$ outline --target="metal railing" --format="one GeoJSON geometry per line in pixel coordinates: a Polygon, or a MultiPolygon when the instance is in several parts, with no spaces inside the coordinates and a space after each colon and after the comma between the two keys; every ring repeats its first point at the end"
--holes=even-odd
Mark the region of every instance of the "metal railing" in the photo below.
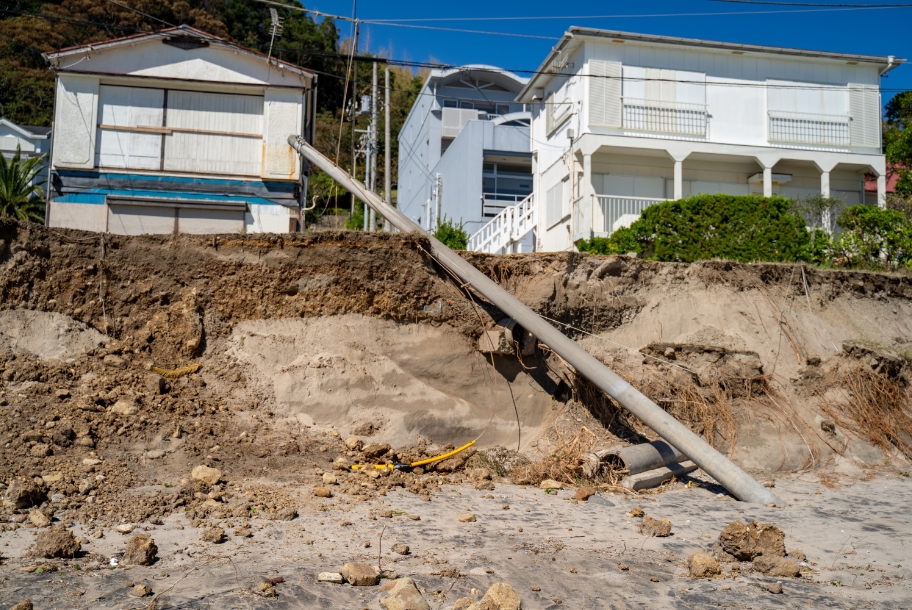
{"type": "Polygon", "coordinates": [[[650,132],[688,135],[697,136],[705,136],[707,131],[707,112],[705,104],[696,104],[658,101],[623,97],[623,127],[627,129],[650,132]]]}
{"type": "Polygon", "coordinates": [[[495,253],[502,253],[517,252],[521,250],[520,242],[530,231],[534,229],[537,221],[537,210],[531,194],[515,205],[505,208],[501,212],[469,238],[468,250],[478,252],[495,253]]]}
{"type": "Polygon", "coordinates": [[[638,219],[644,210],[652,205],[665,201],[667,199],[618,196],[610,195],[593,195],[589,206],[584,203],[585,198],[581,197],[574,202],[573,225],[573,241],[595,237],[607,237],[619,229],[629,226],[638,219]]]}
{"type": "Polygon", "coordinates": [[[506,208],[513,206],[527,198],[529,195],[519,195],[496,193],[483,193],[482,197],[483,217],[494,217],[506,208]]]}
{"type": "Polygon", "coordinates": [[[769,111],[769,142],[839,146],[848,146],[851,140],[850,135],[850,117],[846,116],[775,111],[769,111]]]}

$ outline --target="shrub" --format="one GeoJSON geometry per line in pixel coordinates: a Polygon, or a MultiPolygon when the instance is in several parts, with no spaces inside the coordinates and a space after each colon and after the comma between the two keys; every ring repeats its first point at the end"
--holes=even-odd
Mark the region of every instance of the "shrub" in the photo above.
{"type": "Polygon", "coordinates": [[[834,243],[833,264],[842,267],[867,268],[912,266],[912,228],[901,210],[883,209],[875,206],[859,205],[847,208],[837,219],[842,231],[834,243]]]}
{"type": "Polygon", "coordinates": [[[628,228],[617,231],[604,240],[587,240],[580,249],[608,254],[635,252],[644,258],[662,261],[690,262],[718,258],[747,262],[760,261],[799,261],[810,249],[811,237],[805,228],[805,222],[801,215],[792,208],[792,201],[779,197],[736,196],[717,194],[694,196],[686,199],[659,203],[644,210],[643,215],[628,228]]]}
{"type": "Polygon", "coordinates": [[[444,216],[434,232],[433,236],[449,248],[455,250],[464,250],[468,247],[469,235],[463,228],[463,223],[460,221],[458,225],[453,221],[444,216]]]}

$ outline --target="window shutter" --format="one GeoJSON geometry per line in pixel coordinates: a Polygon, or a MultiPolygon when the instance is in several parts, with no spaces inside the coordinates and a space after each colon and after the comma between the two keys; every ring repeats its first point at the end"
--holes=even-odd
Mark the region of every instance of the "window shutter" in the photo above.
{"type": "Polygon", "coordinates": [[[619,127],[622,125],[621,116],[621,94],[622,88],[621,71],[622,65],[618,62],[611,62],[600,60],[590,60],[589,97],[589,126],[619,127]]]}
{"type": "Polygon", "coordinates": [[[866,148],[880,148],[881,122],[881,111],[879,90],[878,86],[855,84],[849,83],[849,108],[851,119],[851,145],[866,148]]]}

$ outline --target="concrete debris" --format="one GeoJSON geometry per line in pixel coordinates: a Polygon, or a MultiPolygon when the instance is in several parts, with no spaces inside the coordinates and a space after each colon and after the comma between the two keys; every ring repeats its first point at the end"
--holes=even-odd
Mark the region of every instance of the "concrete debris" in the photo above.
{"type": "Polygon", "coordinates": [[[127,523],[125,524],[121,524],[115,527],[115,530],[122,535],[126,535],[132,533],[134,526],[131,524],[127,523]]]}
{"type": "Polygon", "coordinates": [[[29,512],[29,521],[33,524],[38,528],[43,528],[49,526],[51,523],[51,519],[42,512],[38,510],[33,510],[29,512]]]}
{"type": "Polygon", "coordinates": [[[342,584],[344,580],[342,573],[324,572],[318,573],[317,582],[324,582],[336,584],[342,584]]]}
{"type": "Polygon", "coordinates": [[[559,490],[563,489],[564,485],[563,483],[550,479],[545,479],[539,484],[539,488],[543,490],[553,489],[555,490],[559,490]]]}

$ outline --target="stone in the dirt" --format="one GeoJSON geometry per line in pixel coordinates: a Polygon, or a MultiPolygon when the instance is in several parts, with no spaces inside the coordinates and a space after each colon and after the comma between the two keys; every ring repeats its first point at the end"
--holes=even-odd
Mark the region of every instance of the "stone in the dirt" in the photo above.
{"type": "Polygon", "coordinates": [[[379,581],[379,574],[373,566],[367,564],[351,563],[346,563],[342,568],[341,573],[345,580],[353,586],[375,586],[379,581]]]}
{"type": "Polygon", "coordinates": [[[199,480],[209,485],[216,485],[222,478],[223,474],[220,470],[203,465],[197,465],[191,472],[191,479],[199,480]]]}
{"type": "Polygon", "coordinates": [[[46,516],[45,514],[38,510],[32,510],[29,514],[29,521],[37,527],[42,528],[49,526],[51,523],[51,519],[46,516]]]}
{"type": "Polygon", "coordinates": [[[500,582],[491,586],[477,605],[477,610],[520,610],[522,603],[518,594],[510,585],[500,582]]]}
{"type": "Polygon", "coordinates": [[[725,529],[721,532],[718,540],[721,550],[733,556],[740,561],[750,561],[761,555],[785,557],[784,533],[781,529],[773,525],[759,523],[754,521],[747,525],[741,521],[735,521],[728,524],[725,529]]]}
{"type": "Polygon", "coordinates": [[[205,542],[209,542],[215,544],[219,544],[225,541],[225,530],[219,527],[213,527],[205,530],[200,539],[205,542]]]}
{"type": "Polygon", "coordinates": [[[103,361],[106,365],[118,368],[122,367],[125,363],[124,359],[118,356],[113,354],[108,355],[104,356],[103,361]]]}
{"type": "Polygon", "coordinates": [[[101,464],[103,460],[96,458],[84,458],[81,463],[85,466],[96,466],[101,464]]]}
{"type": "Polygon", "coordinates": [[[4,496],[4,503],[9,503],[13,509],[26,509],[41,503],[45,498],[45,491],[35,483],[32,479],[22,478],[16,478],[10,483],[4,496]]]}
{"type": "Polygon", "coordinates": [[[337,477],[330,473],[324,473],[322,477],[323,484],[326,486],[335,485],[337,484],[337,477]]]}
{"type": "Polygon", "coordinates": [[[629,516],[636,518],[645,517],[645,511],[639,507],[635,507],[628,512],[629,516]]]}
{"type": "Polygon", "coordinates": [[[690,576],[694,578],[713,578],[721,575],[721,568],[718,562],[708,553],[698,552],[689,557],[688,561],[690,572],[690,576]]]}
{"type": "Polygon", "coordinates": [[[348,459],[342,456],[335,458],[333,465],[333,469],[346,471],[350,470],[350,463],[348,459]]]}
{"type": "Polygon", "coordinates": [[[477,517],[472,513],[466,513],[458,515],[458,521],[464,523],[468,523],[475,522],[477,517]]]}
{"type": "Polygon", "coordinates": [[[401,555],[406,555],[410,553],[410,548],[408,545],[401,543],[397,543],[393,545],[391,550],[395,553],[401,555]]]}
{"type": "Polygon", "coordinates": [[[51,449],[50,445],[43,443],[38,443],[33,445],[29,451],[29,455],[32,457],[42,458],[47,457],[53,454],[53,450],[51,449]]]}
{"type": "Polygon", "coordinates": [[[116,402],[111,409],[111,412],[126,417],[135,415],[139,410],[136,404],[132,400],[126,399],[121,399],[116,402]]]}
{"type": "Polygon", "coordinates": [[[667,519],[657,520],[650,516],[646,515],[643,519],[643,521],[639,527],[639,530],[641,534],[652,537],[666,537],[670,535],[672,527],[671,522],[667,519]]]}
{"type": "Polygon", "coordinates": [[[596,494],[596,489],[589,487],[581,487],[576,490],[574,497],[575,499],[581,501],[586,501],[592,496],[596,494]]]}
{"type": "Polygon", "coordinates": [[[33,610],[33,602],[29,599],[27,599],[11,607],[10,610],[33,610]]]}
{"type": "Polygon", "coordinates": [[[394,511],[387,509],[383,510],[382,510],[377,513],[379,517],[386,518],[392,518],[394,515],[394,511]]]}
{"type": "Polygon", "coordinates": [[[766,588],[769,593],[776,594],[783,594],[783,589],[782,584],[778,582],[768,584],[766,588]]]}
{"type": "Polygon", "coordinates": [[[384,443],[372,443],[362,448],[362,453],[366,459],[371,460],[379,458],[391,451],[392,447],[388,444],[384,443]]]}
{"type": "Polygon", "coordinates": [[[40,532],[37,537],[35,547],[34,554],[39,557],[50,558],[72,558],[81,548],[81,544],[71,531],[62,526],[55,526],[40,532]]]}
{"type": "Polygon", "coordinates": [[[482,467],[483,468],[474,468],[468,473],[471,478],[475,481],[492,480],[493,474],[490,469],[482,467]]]}
{"type": "Polygon", "coordinates": [[[136,597],[145,597],[151,594],[152,590],[149,585],[142,584],[138,584],[132,587],[129,594],[136,597]]]}
{"type": "Polygon", "coordinates": [[[493,491],[495,488],[495,484],[490,480],[478,480],[474,485],[475,490],[489,491],[493,491]]]}
{"type": "Polygon", "coordinates": [[[559,490],[563,488],[563,483],[551,479],[547,479],[540,482],[539,488],[545,490],[550,489],[554,489],[559,490]]]}
{"type": "Polygon", "coordinates": [[[352,430],[352,434],[359,436],[372,436],[378,428],[374,424],[370,422],[365,422],[360,425],[352,430]]]}
{"type": "Polygon", "coordinates": [[[275,589],[273,583],[267,580],[263,580],[258,584],[257,589],[257,593],[265,597],[276,597],[275,589]]]}
{"type": "Polygon", "coordinates": [[[294,519],[298,517],[298,510],[294,507],[286,507],[278,512],[275,519],[289,521],[294,519]]]}
{"type": "Polygon", "coordinates": [[[147,376],[146,387],[148,391],[154,394],[164,394],[168,392],[169,387],[166,379],[156,374],[151,374],[147,376]]]}
{"type": "Polygon", "coordinates": [[[140,534],[130,538],[127,542],[123,559],[123,563],[131,565],[151,565],[156,559],[158,548],[152,539],[148,534],[140,534]]]}
{"type": "Polygon", "coordinates": [[[314,489],[315,496],[325,498],[331,498],[332,494],[331,490],[327,487],[319,486],[314,489]]]}
{"type": "Polygon", "coordinates": [[[363,442],[360,439],[352,437],[345,440],[344,442],[346,446],[349,450],[356,451],[360,451],[363,446],[363,442]]]}
{"type": "Polygon", "coordinates": [[[461,598],[456,601],[452,609],[453,610],[467,610],[475,604],[475,600],[473,598],[465,597],[466,598],[461,598]]]}
{"type": "Polygon", "coordinates": [[[133,529],[133,525],[128,523],[122,524],[115,527],[116,531],[124,535],[132,533],[133,529]]]}
{"type": "Polygon", "coordinates": [[[381,591],[387,597],[381,597],[379,601],[380,605],[387,610],[430,610],[429,606],[415,585],[414,581],[410,578],[405,577],[388,582],[381,587],[381,591]]]}
{"type": "Polygon", "coordinates": [[[326,582],[336,584],[342,584],[344,581],[343,575],[339,573],[327,572],[322,572],[318,574],[317,581],[320,582],[326,582]]]}
{"type": "Polygon", "coordinates": [[[776,577],[795,577],[800,576],[800,569],[797,563],[793,560],[782,557],[762,555],[754,559],[753,566],[755,570],[769,576],[776,577]]]}
{"type": "Polygon", "coordinates": [[[233,533],[235,537],[248,538],[252,537],[252,532],[249,528],[243,527],[235,529],[233,533]]]}
{"type": "Polygon", "coordinates": [[[788,552],[788,556],[796,561],[806,561],[806,555],[802,550],[794,549],[788,552]]]}

